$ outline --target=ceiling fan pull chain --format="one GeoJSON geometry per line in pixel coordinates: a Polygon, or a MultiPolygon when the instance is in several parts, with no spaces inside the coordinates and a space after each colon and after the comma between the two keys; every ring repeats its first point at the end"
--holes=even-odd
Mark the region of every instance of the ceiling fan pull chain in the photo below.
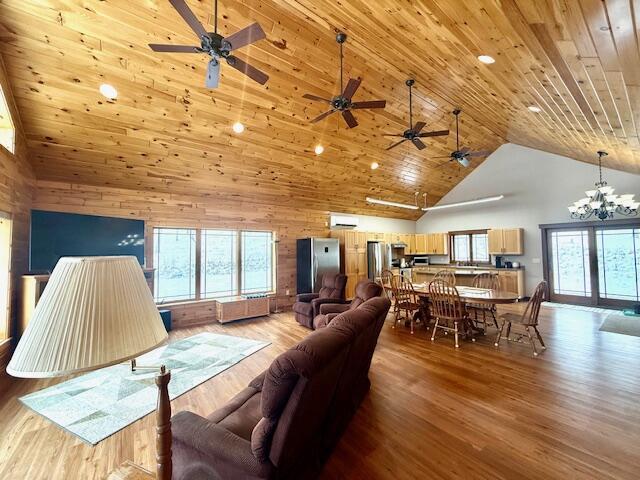
{"type": "Polygon", "coordinates": [[[343,43],[340,43],[340,95],[344,91],[343,86],[343,43]]]}

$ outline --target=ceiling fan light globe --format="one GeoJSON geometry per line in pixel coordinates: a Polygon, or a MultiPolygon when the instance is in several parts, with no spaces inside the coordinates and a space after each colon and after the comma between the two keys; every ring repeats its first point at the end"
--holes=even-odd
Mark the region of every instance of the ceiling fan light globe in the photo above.
{"type": "Polygon", "coordinates": [[[599,208],[602,204],[601,202],[597,201],[593,201],[589,203],[590,207],[595,210],[599,208]]]}

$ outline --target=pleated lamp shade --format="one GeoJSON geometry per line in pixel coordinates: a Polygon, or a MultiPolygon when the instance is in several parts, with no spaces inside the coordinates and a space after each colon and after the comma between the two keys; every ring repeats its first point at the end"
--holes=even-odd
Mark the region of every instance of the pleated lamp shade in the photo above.
{"type": "Polygon", "coordinates": [[[165,342],[168,336],[138,261],[135,256],[111,256],[107,257],[66,257],[59,260],[7,368],[7,372],[13,376],[36,378],[61,376],[107,366],[133,358],[154,348],[165,342]]]}

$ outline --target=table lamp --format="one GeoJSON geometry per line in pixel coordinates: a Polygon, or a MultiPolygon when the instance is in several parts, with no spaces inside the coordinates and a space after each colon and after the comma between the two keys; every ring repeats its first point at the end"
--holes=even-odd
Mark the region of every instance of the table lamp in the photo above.
{"type": "Polygon", "coordinates": [[[130,360],[132,369],[157,368],[156,383],[159,389],[157,410],[156,475],[158,480],[171,479],[171,441],[170,420],[171,414],[168,387],[170,373],[164,366],[152,367],[140,367],[135,364],[135,357],[154,349],[165,342],[168,336],[137,258],[133,256],[105,256],[101,257],[63,257],[58,262],[6,369],[11,376],[30,378],[44,378],[61,376],[100,368],[130,360]]]}

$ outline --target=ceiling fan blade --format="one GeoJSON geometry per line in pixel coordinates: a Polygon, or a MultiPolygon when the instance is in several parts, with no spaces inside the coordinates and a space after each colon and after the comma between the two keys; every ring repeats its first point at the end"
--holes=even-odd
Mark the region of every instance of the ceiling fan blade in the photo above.
{"type": "Polygon", "coordinates": [[[333,110],[333,109],[326,112],[311,120],[311,123],[316,123],[328,116],[336,111],[336,110],[333,110]]]}
{"type": "Polygon", "coordinates": [[[201,53],[198,47],[195,46],[181,45],[155,44],[148,44],[151,49],[156,52],[177,53],[201,53]]]}
{"type": "Polygon", "coordinates": [[[306,99],[312,100],[315,101],[321,101],[327,103],[331,103],[331,100],[327,99],[317,96],[310,94],[304,94],[302,97],[306,99]]]}
{"type": "Polygon", "coordinates": [[[408,139],[404,138],[403,139],[393,144],[387,148],[386,149],[387,151],[392,149],[396,147],[401,144],[407,140],[408,139]]]}
{"type": "Polygon", "coordinates": [[[354,95],[356,91],[359,87],[361,83],[361,78],[356,78],[358,79],[349,79],[349,80],[346,86],[342,95],[344,97],[349,100],[351,100],[352,96],[354,95]]]}
{"type": "Polygon", "coordinates": [[[412,143],[419,149],[417,150],[422,150],[427,147],[426,146],[418,137],[414,137],[412,140],[412,143]]]}
{"type": "Polygon", "coordinates": [[[470,152],[471,149],[468,147],[462,147],[464,148],[460,149],[460,154],[461,152],[464,156],[465,155],[469,152],[470,152]]]}
{"type": "Polygon", "coordinates": [[[426,137],[446,136],[450,134],[449,130],[441,130],[443,131],[439,131],[425,132],[420,134],[417,136],[423,138],[426,137]]]}
{"type": "Polygon", "coordinates": [[[268,75],[254,67],[253,67],[242,60],[234,56],[227,57],[227,62],[229,65],[243,73],[253,80],[262,85],[264,85],[268,81],[269,77],[268,75]]]}
{"type": "Polygon", "coordinates": [[[481,157],[490,155],[493,152],[486,150],[484,150],[482,151],[471,152],[466,155],[466,156],[471,157],[481,157]]]}
{"type": "Polygon", "coordinates": [[[200,38],[207,35],[207,31],[200,22],[192,11],[187,5],[184,0],[169,0],[172,5],[180,15],[196,34],[200,38]]]}
{"type": "Polygon", "coordinates": [[[344,110],[343,112],[342,110],[342,115],[347,124],[349,128],[353,128],[357,126],[358,124],[357,120],[355,118],[352,113],[348,110],[344,110]]]}
{"type": "Polygon", "coordinates": [[[416,133],[418,133],[423,129],[426,124],[425,122],[417,122],[414,126],[412,130],[416,133]]]}
{"type": "Polygon", "coordinates": [[[266,35],[259,23],[253,23],[247,27],[225,38],[225,41],[231,45],[230,51],[238,49],[262,39],[266,38],[266,35]]]}
{"type": "Polygon", "coordinates": [[[212,89],[217,88],[219,83],[220,69],[220,64],[216,59],[212,59],[208,62],[207,69],[207,73],[206,77],[205,82],[206,87],[212,89]]]}
{"type": "Polygon", "coordinates": [[[368,109],[385,108],[386,104],[386,100],[378,100],[374,101],[353,102],[350,107],[352,109],[368,109]]]}
{"type": "Polygon", "coordinates": [[[402,134],[382,134],[382,136],[386,136],[399,137],[404,137],[404,135],[402,134]]]}
{"type": "Polygon", "coordinates": [[[461,158],[463,159],[459,159],[458,162],[461,166],[466,167],[468,167],[470,163],[470,161],[466,158],[461,158]]]}

